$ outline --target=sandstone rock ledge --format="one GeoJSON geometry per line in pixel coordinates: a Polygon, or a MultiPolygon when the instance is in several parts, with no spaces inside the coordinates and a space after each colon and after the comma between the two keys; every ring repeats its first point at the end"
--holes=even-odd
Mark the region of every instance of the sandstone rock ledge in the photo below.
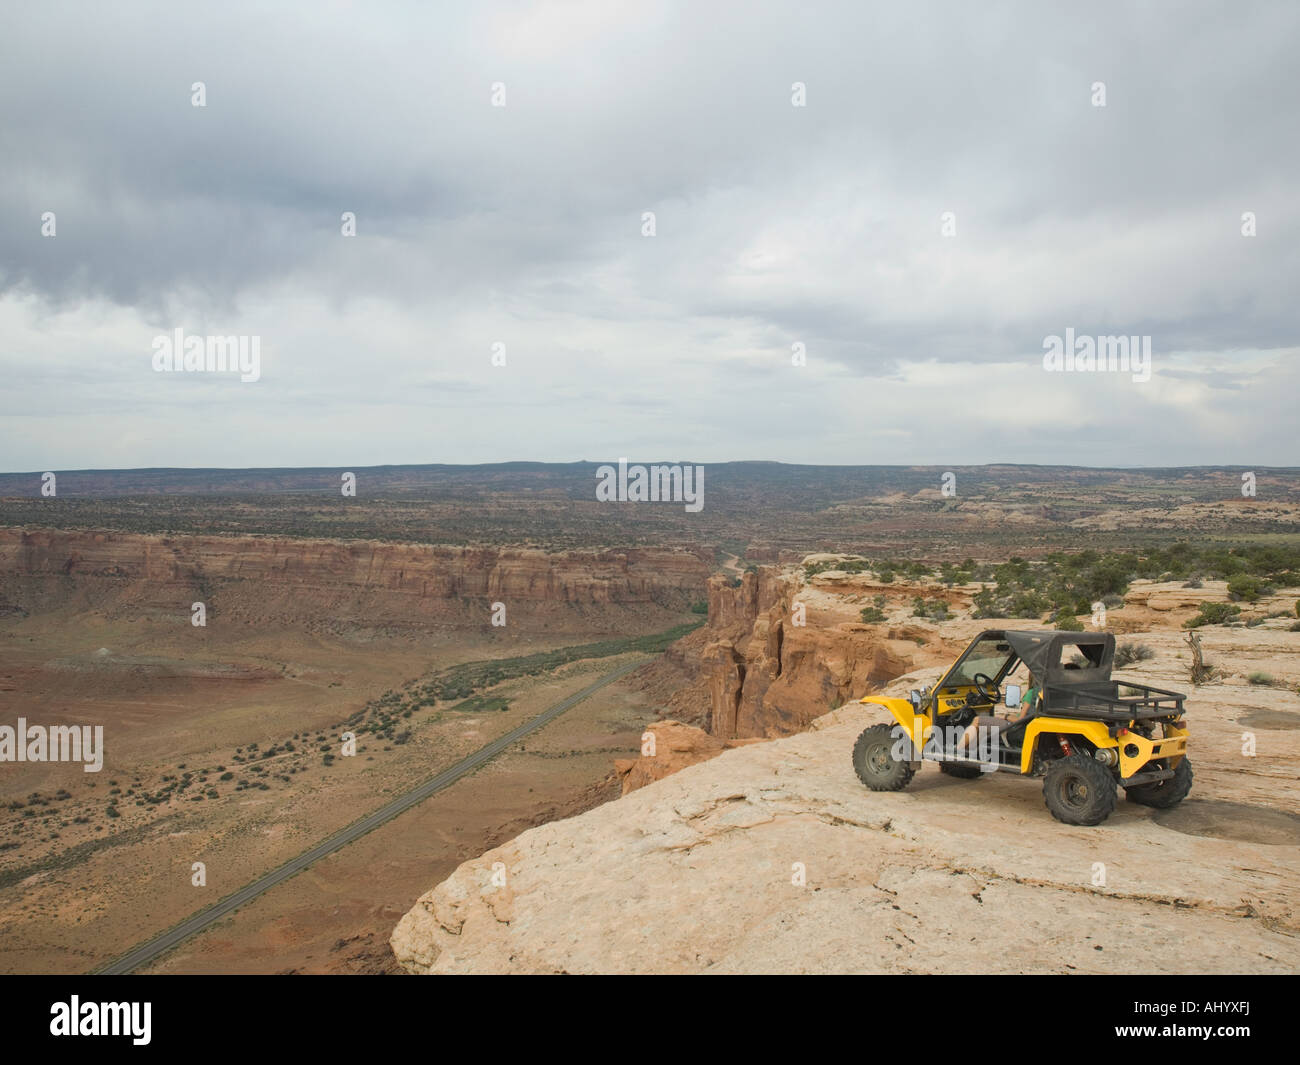
{"type": "MultiPolygon", "coordinates": [[[[873,794],[858,784],[848,759],[855,735],[880,713],[855,704],[820,718],[807,733],[730,750],[572,819],[538,827],[462,866],[419,901],[397,926],[390,941],[400,964],[413,973],[991,972],[1288,972],[1300,967],[1300,794],[1295,771],[1300,731],[1262,731],[1258,758],[1239,757],[1241,701],[1258,693],[1224,687],[1202,690],[1188,712],[1198,730],[1197,786],[1192,798],[1172,815],[1121,802],[1110,821],[1093,829],[1062,826],[1044,810],[1039,782],[1004,776],[965,781],[947,778],[927,764],[904,793],[873,794]],[[506,884],[493,885],[493,863],[505,867],[506,884]],[[806,870],[806,886],[795,885],[795,862],[806,870]]],[[[1295,692],[1273,690],[1266,704],[1288,717],[1300,708],[1295,692]]]]}

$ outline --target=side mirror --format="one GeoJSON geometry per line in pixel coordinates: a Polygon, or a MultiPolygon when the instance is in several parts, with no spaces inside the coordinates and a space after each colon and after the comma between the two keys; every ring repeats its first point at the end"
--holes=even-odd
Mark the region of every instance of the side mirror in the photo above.
{"type": "Polygon", "coordinates": [[[922,700],[922,692],[918,690],[911,690],[909,693],[909,699],[914,709],[918,712],[920,711],[922,700]]]}
{"type": "Polygon", "coordinates": [[[1020,704],[1022,692],[1020,686],[1015,684],[1007,684],[1005,691],[1005,704],[1007,708],[1012,709],[1017,708],[1020,704]]]}

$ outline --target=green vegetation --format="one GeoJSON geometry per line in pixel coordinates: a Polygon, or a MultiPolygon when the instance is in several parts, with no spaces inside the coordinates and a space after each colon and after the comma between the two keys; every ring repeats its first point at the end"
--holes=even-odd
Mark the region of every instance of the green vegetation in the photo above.
{"type": "MultiPolygon", "coordinates": [[[[1091,614],[1093,602],[1104,601],[1104,597],[1122,597],[1140,561],[1134,556],[1083,551],[1074,554],[1052,553],[1042,563],[1033,563],[1017,557],[993,567],[994,588],[985,587],[974,598],[975,616],[983,618],[1035,616],[1049,611],[1054,612],[1050,622],[1060,628],[1077,629],[1076,617],[1091,614]]],[[[1112,602],[1121,603],[1123,598],[1113,598],[1112,602]]]]}
{"type": "Polygon", "coordinates": [[[851,573],[861,573],[869,571],[871,567],[869,561],[863,558],[851,558],[837,561],[827,560],[803,564],[805,575],[810,578],[822,572],[833,571],[851,573]]]}
{"type": "Polygon", "coordinates": [[[467,699],[450,708],[454,711],[467,712],[482,712],[505,711],[510,706],[510,701],[504,698],[480,694],[467,699]]]}
{"type": "Polygon", "coordinates": [[[1072,611],[1067,608],[1061,608],[1046,622],[1059,631],[1076,632],[1082,629],[1078,616],[1072,611]]]}
{"type": "Polygon", "coordinates": [[[1228,603],[1205,603],[1200,606],[1198,614],[1184,623],[1184,627],[1191,629],[1214,624],[1226,624],[1238,617],[1241,612],[1241,607],[1228,603]]]}
{"type": "Polygon", "coordinates": [[[871,624],[883,622],[886,618],[884,610],[886,603],[886,597],[882,593],[873,597],[872,605],[862,609],[861,616],[863,622],[871,624]]]}
{"type": "Polygon", "coordinates": [[[952,563],[944,563],[940,568],[939,574],[941,582],[946,586],[951,587],[956,584],[965,584],[971,582],[978,570],[975,562],[971,559],[967,559],[959,566],[952,563]]]}
{"type": "Polygon", "coordinates": [[[691,604],[689,610],[690,608],[691,613],[699,615],[707,615],[708,611],[708,605],[707,601],[698,601],[691,604]]]}
{"type": "Polygon", "coordinates": [[[874,563],[866,558],[848,558],[839,560],[826,560],[804,564],[805,576],[809,578],[823,572],[834,571],[852,574],[873,573],[882,583],[892,583],[898,575],[911,580],[918,580],[931,576],[934,571],[930,565],[919,562],[902,562],[884,559],[874,563]]]}
{"type": "Polygon", "coordinates": [[[1275,683],[1273,678],[1270,674],[1263,672],[1253,672],[1247,676],[1248,684],[1262,686],[1271,686],[1275,683]]]}
{"type": "MultiPolygon", "coordinates": [[[[477,693],[511,679],[544,673],[578,660],[608,657],[634,652],[659,654],[671,644],[703,624],[701,620],[682,624],[660,633],[645,636],[617,638],[511,658],[474,661],[453,666],[411,683],[400,690],[390,690],[350,717],[345,724],[359,733],[369,732],[385,740],[397,742],[394,731],[398,722],[418,710],[432,706],[441,701],[468,700],[477,693]]],[[[505,707],[488,702],[478,705],[461,704],[458,708],[469,710],[499,710],[505,707]]]]}
{"type": "MultiPolygon", "coordinates": [[[[1101,602],[1109,609],[1122,609],[1128,585],[1135,579],[1182,581],[1185,587],[1202,588],[1204,580],[1227,580],[1230,599],[1252,603],[1280,587],[1300,586],[1300,547],[1265,543],[1201,546],[1182,541],[1143,552],[1102,551],[1054,552],[1035,562],[1017,556],[999,564],[978,564],[972,559],[942,564],[936,572],[944,585],[979,583],[984,586],[972,597],[975,618],[1047,617],[1047,623],[1062,629],[1079,629],[1078,618],[1091,615],[1094,603],[1101,602]]],[[[935,575],[934,568],[925,563],[853,557],[805,563],[806,577],[833,570],[854,574],[870,572],[885,584],[899,578],[917,580],[935,575]]],[[[941,620],[943,616],[931,604],[914,604],[914,614],[941,620]]],[[[871,607],[862,610],[865,623],[882,620],[871,607]]],[[[1211,612],[1210,617],[1233,615],[1211,612]]],[[[1198,624],[1221,623],[1201,619],[1198,624]]]]}
{"type": "Polygon", "coordinates": [[[1252,574],[1237,574],[1228,579],[1227,588],[1230,599],[1236,601],[1255,602],[1263,595],[1273,592],[1273,587],[1267,580],[1252,574]]]}
{"type": "Polygon", "coordinates": [[[943,621],[949,618],[949,608],[947,602],[941,599],[926,600],[918,596],[913,599],[912,612],[914,617],[920,617],[935,621],[943,621]]]}
{"type": "Polygon", "coordinates": [[[1118,644],[1113,663],[1113,669],[1123,669],[1139,662],[1150,660],[1154,657],[1154,652],[1148,645],[1126,641],[1118,644]]]}
{"type": "MultiPolygon", "coordinates": [[[[1251,603],[1277,586],[1300,584],[1300,547],[1256,544],[1229,547],[1192,545],[1181,542],[1144,553],[1083,551],[1074,553],[1053,552],[1037,563],[1017,557],[991,567],[992,587],[986,586],[973,598],[976,618],[1025,617],[1051,612],[1050,623],[1063,623],[1066,617],[1089,616],[1094,602],[1101,601],[1111,608],[1121,607],[1123,594],[1133,579],[1184,580],[1185,586],[1199,587],[1205,578],[1228,580],[1230,596],[1251,603]]],[[[982,580],[984,576],[976,570],[971,579],[982,580]]]]}

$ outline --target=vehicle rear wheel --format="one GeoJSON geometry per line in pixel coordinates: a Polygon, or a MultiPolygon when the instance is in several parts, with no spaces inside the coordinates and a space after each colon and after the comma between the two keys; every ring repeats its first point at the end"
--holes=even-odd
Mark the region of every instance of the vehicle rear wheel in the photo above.
{"type": "Polygon", "coordinates": [[[1054,761],[1048,766],[1043,787],[1045,804],[1054,817],[1067,824],[1082,825],[1096,825],[1105,820],[1115,808],[1117,793],[1115,779],[1107,767],[1086,754],[1075,753],[1054,761]]]}
{"type": "Polygon", "coordinates": [[[978,766],[949,762],[939,762],[940,772],[958,779],[974,779],[984,775],[978,766]]]}
{"type": "Polygon", "coordinates": [[[1191,789],[1193,776],[1189,759],[1184,756],[1175,768],[1173,777],[1162,781],[1139,785],[1126,789],[1126,798],[1130,801],[1154,808],[1165,809],[1175,806],[1185,798],[1191,789]]]}
{"type": "Polygon", "coordinates": [[[897,759],[895,755],[895,725],[879,724],[865,729],[856,741],[852,757],[853,765],[859,779],[872,791],[897,791],[907,786],[915,773],[909,762],[897,759]]]}

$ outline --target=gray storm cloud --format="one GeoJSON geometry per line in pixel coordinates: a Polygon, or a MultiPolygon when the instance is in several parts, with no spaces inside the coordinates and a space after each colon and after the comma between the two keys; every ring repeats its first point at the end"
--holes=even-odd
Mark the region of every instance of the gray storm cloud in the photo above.
{"type": "Polygon", "coordinates": [[[1295,460],[1289,413],[1296,397],[1299,141],[1286,133],[1300,108],[1299,9],[1287,4],[1096,5],[630,4],[113,6],[51,4],[11,14],[0,61],[0,446],[6,468],[553,459],[655,451],[713,460],[756,457],[818,462],[1002,460],[1142,464],[1295,460]],[[254,387],[149,372],[151,337],[175,328],[262,337],[264,374],[254,387]],[[1140,387],[1042,374],[1042,338],[1064,331],[1153,336],[1155,375],[1140,387]],[[930,414],[965,379],[961,437],[936,442],[930,414]],[[1002,413],[1028,403],[1043,413],[1032,432],[1002,413]],[[340,236],[341,212],[357,213],[357,237],[340,236]],[[487,362],[497,340],[510,352],[505,368],[487,362]],[[193,82],[205,82],[207,107],[190,106],[193,82]],[[642,211],[656,212],[656,236],[641,236],[642,211]],[[806,84],[807,107],[791,107],[792,83],[806,84]],[[807,346],[808,366],[790,366],[794,342],[807,346]],[[490,106],[492,83],[505,83],[506,107],[490,106]],[[42,213],[56,213],[57,237],[42,236],[42,213]],[[1256,216],[1257,236],[1242,236],[1242,213],[1256,216]],[[1091,105],[1095,82],[1105,83],[1106,107],[1091,105]]]}

